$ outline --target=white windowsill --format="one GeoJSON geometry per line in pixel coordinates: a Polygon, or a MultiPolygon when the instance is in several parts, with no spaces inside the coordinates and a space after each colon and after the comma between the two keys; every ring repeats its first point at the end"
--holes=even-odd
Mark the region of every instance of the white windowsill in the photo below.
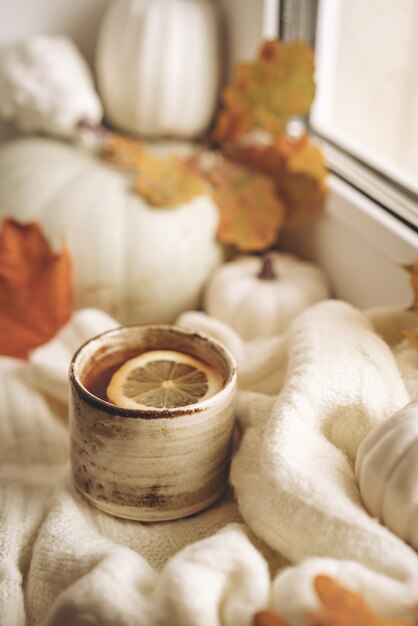
{"type": "Polygon", "coordinates": [[[280,242],[282,247],[321,265],[328,274],[335,296],[348,301],[361,308],[385,305],[397,305],[408,306],[412,301],[412,294],[409,284],[409,273],[401,266],[418,261],[418,234],[389,214],[371,200],[334,175],[329,176],[329,193],[324,212],[319,216],[283,233],[280,242]]]}

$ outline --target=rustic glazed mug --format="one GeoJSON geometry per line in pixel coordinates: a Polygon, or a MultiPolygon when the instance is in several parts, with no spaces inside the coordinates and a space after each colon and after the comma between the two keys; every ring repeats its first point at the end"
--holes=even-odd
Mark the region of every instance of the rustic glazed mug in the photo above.
{"type": "Polygon", "coordinates": [[[90,340],[75,353],[70,368],[70,415],[72,476],[74,485],[83,496],[98,508],[108,513],[131,520],[150,521],[177,519],[200,511],[218,499],[227,484],[233,431],[237,373],[233,357],[220,343],[205,335],[183,328],[166,325],[136,325],[121,327],[104,333],[90,340]],[[168,350],[182,352],[202,361],[217,371],[221,378],[220,390],[202,401],[176,408],[121,408],[89,390],[87,383],[92,373],[113,360],[117,362],[122,353],[129,357],[152,350],[168,350]]]}

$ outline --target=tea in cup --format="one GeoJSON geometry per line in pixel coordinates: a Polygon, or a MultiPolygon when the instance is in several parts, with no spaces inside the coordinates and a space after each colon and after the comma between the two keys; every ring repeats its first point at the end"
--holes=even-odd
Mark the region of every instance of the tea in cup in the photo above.
{"type": "Polygon", "coordinates": [[[149,521],[176,519],[201,511],[218,499],[227,484],[233,432],[237,373],[234,359],[222,344],[205,335],[183,328],[167,325],[136,325],[117,328],[95,337],[82,346],[74,356],[70,369],[71,394],[70,401],[71,457],[73,484],[92,504],[111,514],[132,520],[149,521]]]}

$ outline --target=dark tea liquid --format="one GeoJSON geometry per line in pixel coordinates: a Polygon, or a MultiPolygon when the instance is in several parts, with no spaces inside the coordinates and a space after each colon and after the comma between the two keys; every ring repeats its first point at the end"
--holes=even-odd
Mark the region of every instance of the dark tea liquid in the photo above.
{"type": "Polygon", "coordinates": [[[106,390],[114,373],[128,360],[137,356],[141,353],[137,351],[125,351],[123,352],[117,352],[104,359],[94,367],[92,369],[87,375],[83,381],[83,384],[90,393],[103,400],[109,402],[106,390]]]}
{"type": "Polygon", "coordinates": [[[83,381],[84,386],[95,396],[110,403],[127,408],[135,408],[142,405],[155,408],[172,408],[192,404],[212,395],[222,388],[222,377],[220,372],[203,361],[181,352],[158,350],[141,352],[135,351],[122,351],[111,354],[99,362],[88,372],[83,381]],[[112,381],[112,385],[109,390],[109,385],[115,373],[128,361],[142,355],[140,366],[131,370],[134,374],[122,374],[122,381],[112,381]]]}

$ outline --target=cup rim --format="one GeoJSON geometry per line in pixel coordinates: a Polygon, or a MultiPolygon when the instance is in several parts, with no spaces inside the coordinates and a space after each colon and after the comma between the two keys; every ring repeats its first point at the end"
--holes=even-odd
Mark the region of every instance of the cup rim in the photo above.
{"type": "Polygon", "coordinates": [[[168,324],[162,324],[132,323],[134,324],[121,325],[93,336],[84,342],[75,352],[70,363],[69,374],[70,382],[84,400],[93,407],[102,409],[109,413],[122,417],[148,420],[162,418],[173,418],[186,415],[196,414],[203,411],[213,403],[214,397],[218,399],[227,394],[233,389],[237,381],[237,364],[233,355],[221,342],[207,334],[197,331],[190,327],[168,324]],[[133,409],[118,406],[94,395],[81,382],[77,368],[78,362],[82,353],[89,344],[103,337],[114,334],[128,328],[146,328],[160,330],[170,330],[191,337],[197,337],[212,344],[222,356],[229,366],[229,374],[222,388],[207,399],[197,403],[168,409],[166,408],[150,407],[146,409],[133,409]]]}

